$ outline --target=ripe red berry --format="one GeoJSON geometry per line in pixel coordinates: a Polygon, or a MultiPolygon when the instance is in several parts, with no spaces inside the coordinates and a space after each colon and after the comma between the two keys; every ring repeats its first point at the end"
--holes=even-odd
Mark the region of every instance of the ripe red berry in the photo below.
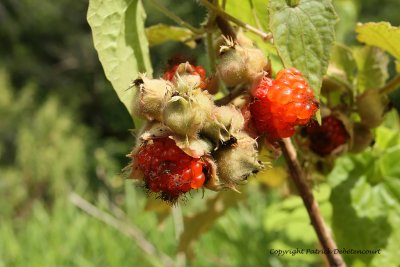
{"type": "Polygon", "coordinates": [[[345,144],[350,137],[342,121],[332,115],[327,116],[322,119],[322,124],[320,125],[314,120],[306,129],[307,135],[309,136],[310,144],[310,149],[317,154],[321,156],[325,156],[329,155],[333,151],[341,145],[345,144]]]}
{"type": "MultiPolygon", "coordinates": [[[[204,68],[200,66],[195,66],[188,63],[187,64],[188,67],[184,68],[183,69],[183,73],[179,72],[180,75],[187,74],[194,75],[198,75],[200,78],[200,83],[199,87],[204,90],[207,85],[206,78],[206,72],[204,68]]],[[[179,64],[175,65],[166,71],[163,76],[163,79],[168,80],[172,82],[175,82],[175,75],[178,69],[178,67],[182,64],[179,64]]],[[[184,64],[186,63],[181,63],[184,64]]]]}
{"type": "Polygon", "coordinates": [[[183,194],[191,190],[201,188],[205,181],[205,177],[203,170],[204,164],[201,159],[193,158],[183,152],[175,143],[172,139],[167,138],[153,139],[151,143],[147,143],[140,148],[134,157],[134,160],[137,160],[140,170],[143,172],[145,185],[149,192],[160,193],[162,199],[167,201],[174,202],[183,194]]]}
{"type": "Polygon", "coordinates": [[[256,83],[251,92],[255,100],[250,104],[250,109],[252,116],[253,124],[259,134],[265,134],[270,141],[274,141],[278,139],[292,136],[295,132],[294,127],[298,125],[303,125],[307,124],[318,109],[318,103],[314,100],[314,96],[313,92],[299,71],[294,68],[281,70],[277,75],[276,79],[274,80],[265,76],[257,83],[256,83]]]}

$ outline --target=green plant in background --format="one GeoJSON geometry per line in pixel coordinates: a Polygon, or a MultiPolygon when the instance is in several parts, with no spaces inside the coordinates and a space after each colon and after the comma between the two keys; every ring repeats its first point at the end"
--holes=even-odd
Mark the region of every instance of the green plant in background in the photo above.
{"type": "MultiPolygon", "coordinates": [[[[241,194],[225,191],[219,193],[194,191],[178,206],[172,207],[147,196],[143,188],[124,181],[119,172],[128,160],[125,155],[134,141],[126,129],[133,128],[128,114],[113,95],[98,66],[90,38],[89,29],[83,19],[86,5],[77,3],[44,1],[43,8],[30,17],[22,14],[37,7],[29,1],[6,1],[0,5],[0,13],[5,15],[0,26],[2,65],[0,81],[0,190],[5,200],[1,203],[0,250],[0,266],[184,266],[320,266],[326,263],[323,255],[272,255],[270,249],[321,249],[305,208],[286,172],[283,157],[273,162],[273,167],[250,179],[248,185],[239,187],[241,194]],[[82,20],[62,19],[75,17],[81,13],[82,20]],[[78,196],[83,195],[95,205],[78,196]]],[[[381,255],[343,254],[347,266],[398,266],[398,224],[399,174],[397,169],[398,125],[398,111],[386,111],[387,97],[382,98],[382,104],[374,100],[391,93],[390,98],[396,107],[398,99],[393,91],[399,86],[396,72],[398,29],[386,23],[366,23],[372,20],[389,20],[394,25],[399,24],[391,14],[390,1],[382,5],[382,17],[375,19],[368,12],[375,1],[332,1],[340,20],[335,26],[337,43],[332,44],[333,17],[306,16],[310,14],[322,14],[320,6],[330,5],[330,1],[293,1],[245,1],[239,4],[234,1],[200,1],[205,7],[195,2],[155,1],[126,1],[91,1],[88,14],[95,45],[107,77],[129,110],[135,90],[128,88],[140,71],[158,79],[168,68],[168,60],[174,58],[204,66],[209,75],[215,71],[213,44],[220,33],[213,21],[217,14],[228,20],[235,30],[241,28],[271,62],[273,78],[282,67],[296,67],[302,70],[320,100],[322,119],[333,114],[348,134],[344,145],[325,156],[318,146],[311,147],[307,141],[313,133],[308,129],[294,138],[299,161],[321,210],[321,216],[332,230],[338,248],[381,248],[381,255]],[[296,40],[302,37],[311,43],[302,43],[296,40]],[[376,107],[371,123],[371,107],[376,107]],[[306,25],[320,25],[312,30],[306,25]]],[[[220,84],[217,103],[231,100],[225,86],[220,84]]],[[[260,141],[260,160],[270,161],[276,150],[271,155],[260,141]]],[[[135,127],[144,122],[135,117],[135,127]]],[[[133,133],[136,138],[139,132],[136,128],[133,133]]]]}
{"type": "MultiPolygon", "coordinates": [[[[292,145],[287,140],[280,143],[294,182],[308,210],[311,220],[324,250],[332,251],[327,256],[331,266],[345,266],[341,256],[332,254],[337,247],[321,221],[322,217],[305,182],[301,165],[309,162],[308,172],[318,172],[318,166],[327,165],[324,172],[332,168],[335,158],[345,151],[362,152],[372,144],[373,130],[383,122],[388,101],[387,94],[397,88],[399,84],[397,76],[387,83],[388,56],[378,48],[386,50],[396,58],[395,46],[398,29],[384,23],[357,25],[358,40],[378,47],[349,48],[340,44],[332,48],[334,39],[333,31],[336,16],[330,1],[276,1],[265,3],[249,1],[240,6],[241,12],[235,12],[235,8],[229,6],[229,1],[219,2],[199,1],[210,13],[206,21],[198,28],[192,26],[156,1],[149,2],[161,12],[173,20],[181,27],[161,25],[151,26],[146,32],[140,19],[145,16],[140,2],[114,4],[110,5],[94,1],[89,4],[88,20],[92,28],[94,41],[106,74],[129,112],[135,110],[133,118],[137,127],[142,124],[136,116],[161,122],[167,129],[147,123],[149,132],[144,132],[141,138],[144,146],[156,136],[170,136],[182,150],[191,156],[204,161],[203,170],[215,169],[215,173],[222,175],[218,178],[206,177],[205,186],[214,190],[219,188],[219,179],[229,185],[229,179],[237,179],[232,171],[228,179],[223,177],[224,169],[218,155],[205,147],[192,152],[198,133],[208,136],[207,127],[190,132],[180,128],[180,123],[198,127],[202,122],[198,119],[185,117],[181,119],[178,114],[182,108],[174,105],[174,114],[170,106],[175,96],[169,100],[168,91],[173,95],[182,95],[182,86],[188,86],[189,104],[192,97],[189,82],[184,76],[186,72],[196,76],[194,72],[177,68],[177,78],[171,78],[174,74],[164,74],[164,79],[172,80],[170,84],[154,81],[153,87],[144,79],[135,81],[135,85],[141,87],[135,95],[135,90],[126,91],[126,84],[135,79],[140,71],[152,76],[152,71],[146,60],[149,56],[145,39],[145,32],[152,45],[168,41],[183,42],[192,47],[196,45],[191,40],[203,38],[207,45],[207,52],[211,70],[217,69],[216,77],[223,81],[226,87],[244,87],[239,93],[237,88],[227,95],[222,92],[222,101],[226,103],[245,93],[247,83],[256,88],[258,81],[250,75],[249,70],[259,73],[263,69],[271,78],[271,71],[285,67],[295,67],[301,71],[321,103],[322,112],[316,115],[321,126],[316,125],[306,131],[305,140],[298,141],[298,147],[301,158],[300,163],[296,160],[292,145]],[[264,63],[256,70],[262,55],[258,55],[258,62],[251,58],[252,40],[237,36],[228,20],[262,39],[252,39],[272,60],[268,64],[264,63]],[[226,36],[225,47],[219,43],[216,48],[219,53],[215,54],[215,37],[219,31],[226,36]],[[157,90],[157,86],[164,91],[165,99],[158,99],[150,90],[157,90]],[[186,136],[187,145],[183,145],[176,135],[186,136]],[[149,108],[158,101],[154,111],[164,113],[161,117],[149,108]],[[215,167],[206,162],[217,156],[215,167]],[[110,31],[104,30],[115,24],[121,26],[110,31]],[[174,125],[167,119],[173,114],[174,125]],[[135,98],[140,101],[131,108],[135,98]],[[164,133],[154,135],[158,129],[164,133]],[[217,188],[213,185],[216,178],[217,188]]],[[[146,150],[139,148],[132,152],[132,178],[137,179],[143,174],[147,190],[161,192],[161,197],[173,201],[188,189],[180,189],[176,192],[161,184],[168,181],[150,177],[143,162],[146,158],[141,156],[146,150]]],[[[266,121],[274,125],[274,113],[267,119],[255,119],[262,110],[256,112],[249,101],[253,123],[259,134],[266,133],[269,142],[275,142],[277,137],[289,137],[294,133],[282,132],[271,133],[271,127],[284,127],[277,125],[264,128],[256,124],[266,121]]],[[[387,235],[380,235],[382,243],[374,242],[378,247],[384,247],[390,228],[379,221],[372,221],[370,231],[376,227],[384,228],[387,235]]],[[[346,226],[336,227],[335,190],[332,195],[334,229],[342,245],[347,243],[341,239],[340,230],[346,226]]],[[[368,264],[373,257],[345,257],[351,263],[360,260],[368,264]]],[[[342,40],[349,26],[343,24],[339,26],[342,40]]],[[[372,248],[368,242],[354,244],[359,248],[372,248]]],[[[231,157],[231,164],[241,164],[240,157],[231,157]]],[[[268,84],[265,95],[276,90],[268,84]]],[[[210,92],[215,90],[209,84],[204,87],[210,92]]],[[[396,198],[396,193],[390,190],[389,197],[396,198]]],[[[258,93],[251,89],[257,103],[258,93]]],[[[155,149],[159,145],[150,145],[148,150],[155,149]]],[[[180,242],[186,238],[183,231],[180,242]]],[[[243,105],[233,104],[239,108],[243,109],[243,105]]],[[[227,140],[220,136],[222,144],[227,140]]],[[[339,7],[344,8],[343,3],[338,3],[339,7]]],[[[185,249],[187,257],[192,255],[185,249]]],[[[267,78],[266,83],[274,82],[267,78]]],[[[280,71],[276,78],[282,77],[280,71]]],[[[345,239],[351,236],[345,233],[345,239]]],[[[264,144],[259,140],[259,147],[264,144]]],[[[213,213],[210,207],[210,218],[213,213]]],[[[222,150],[217,146],[214,150],[222,150]]],[[[340,196],[338,202],[344,200],[340,196]]],[[[286,119],[281,115],[281,121],[286,119]]]]}

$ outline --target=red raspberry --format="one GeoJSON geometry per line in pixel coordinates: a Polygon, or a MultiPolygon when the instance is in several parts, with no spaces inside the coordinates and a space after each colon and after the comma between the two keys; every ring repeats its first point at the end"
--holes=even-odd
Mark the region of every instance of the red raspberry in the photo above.
{"type": "Polygon", "coordinates": [[[294,127],[297,125],[304,125],[308,123],[318,108],[318,104],[314,99],[313,91],[309,87],[307,83],[300,72],[294,68],[281,70],[277,75],[276,79],[274,80],[265,76],[253,87],[251,93],[254,97],[254,102],[251,102],[250,109],[254,126],[259,134],[266,134],[269,141],[274,141],[278,139],[292,136],[295,132],[294,127]]]}
{"type": "Polygon", "coordinates": [[[191,190],[200,188],[205,183],[205,176],[203,172],[204,164],[201,159],[193,158],[183,152],[175,143],[172,139],[166,138],[161,138],[159,139],[154,139],[153,143],[149,143],[141,147],[134,158],[138,163],[140,169],[143,173],[146,187],[150,192],[160,193],[163,200],[174,202],[183,194],[191,190]]]}
{"type": "MultiPolygon", "coordinates": [[[[195,75],[199,75],[200,77],[201,82],[200,87],[201,89],[205,89],[207,85],[206,78],[206,72],[204,68],[200,66],[195,66],[190,64],[190,67],[191,71],[187,74],[195,75]]],[[[164,73],[163,78],[164,80],[168,80],[172,82],[174,82],[174,78],[178,67],[179,67],[180,64],[176,64],[178,65],[175,65],[164,73]]]]}
{"type": "Polygon", "coordinates": [[[349,135],[342,121],[332,115],[322,118],[322,125],[319,125],[316,121],[312,121],[306,129],[308,135],[310,140],[310,149],[317,154],[321,156],[326,156],[328,155],[342,144],[346,143],[350,136],[349,135]]]}

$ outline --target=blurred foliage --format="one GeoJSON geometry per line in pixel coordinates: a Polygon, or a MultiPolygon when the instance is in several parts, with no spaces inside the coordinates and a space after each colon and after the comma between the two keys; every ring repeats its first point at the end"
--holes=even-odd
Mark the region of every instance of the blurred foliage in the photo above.
{"type": "Polygon", "coordinates": [[[347,248],[367,248],[372,249],[385,248],[383,255],[376,256],[372,255],[345,255],[346,262],[350,264],[356,261],[365,263],[361,266],[398,266],[400,260],[393,257],[399,246],[398,242],[399,234],[397,224],[400,219],[400,168],[394,161],[400,157],[400,136],[396,130],[381,127],[377,129],[376,143],[373,148],[357,155],[345,156],[337,160],[335,167],[328,178],[333,188],[331,198],[333,205],[333,216],[332,223],[339,246],[347,248]]]}
{"type": "Polygon", "coordinates": [[[4,0],[0,4],[0,65],[7,68],[14,89],[19,90],[29,82],[35,84],[41,91],[35,96],[39,101],[43,101],[52,95],[56,95],[62,100],[63,106],[68,106],[75,109],[81,121],[87,124],[103,136],[112,136],[126,140],[129,136],[126,130],[132,126],[131,119],[119,102],[104,75],[96,53],[94,49],[90,30],[86,21],[87,3],[83,1],[73,1],[61,0],[56,2],[48,0],[41,1],[39,6],[36,1],[28,0],[15,1],[11,0],[4,0]]]}
{"type": "MultiPolygon", "coordinates": [[[[136,242],[79,210],[68,201],[68,193],[75,190],[102,209],[115,215],[116,206],[124,212],[131,223],[137,225],[149,240],[161,250],[174,258],[179,244],[175,236],[175,222],[168,209],[156,199],[149,205],[145,191],[120,177],[120,171],[127,162],[125,156],[133,145],[133,139],[128,130],[133,125],[130,117],[105,78],[93,45],[91,34],[86,19],[87,1],[60,1],[2,0],[0,4],[0,191],[2,198],[0,205],[0,266],[161,266],[157,259],[149,257],[141,251],[136,242]]],[[[270,173],[277,181],[266,181],[264,175],[243,189],[241,201],[225,203],[236,208],[210,214],[205,211],[207,199],[213,204],[214,192],[195,192],[181,207],[185,218],[199,218],[205,223],[198,225],[185,223],[187,234],[198,238],[192,247],[194,258],[190,266],[321,266],[321,257],[308,255],[279,257],[269,254],[270,249],[301,248],[318,248],[315,235],[307,220],[306,213],[299,198],[266,186],[286,185],[283,171],[270,173]],[[216,223],[207,226],[208,219],[216,223]]],[[[377,145],[359,156],[347,156],[339,160],[328,179],[330,187],[325,184],[316,187],[315,191],[325,217],[333,226],[340,246],[369,246],[385,248],[382,257],[347,257],[350,266],[399,266],[397,255],[400,241],[399,191],[398,149],[400,144],[397,113],[391,112],[385,126],[377,130],[377,145]],[[355,233],[359,233],[358,238],[347,239],[355,233]]],[[[341,20],[337,25],[337,39],[355,45],[354,27],[357,21],[387,21],[399,26],[398,0],[377,1],[335,0],[334,4],[341,20]]],[[[170,58],[181,57],[192,59],[198,64],[208,65],[204,44],[198,41],[195,50],[173,41],[151,47],[150,54],[156,77],[162,74],[170,58]]],[[[194,26],[198,26],[203,20],[206,10],[194,1],[181,1],[165,0],[163,4],[194,26]]],[[[144,0],[147,17],[146,26],[161,23],[175,25],[144,0]]],[[[228,1],[227,9],[238,13],[236,8],[228,1]]],[[[253,1],[258,8],[261,1],[253,1]]],[[[258,23],[251,18],[250,23],[258,23]]]]}

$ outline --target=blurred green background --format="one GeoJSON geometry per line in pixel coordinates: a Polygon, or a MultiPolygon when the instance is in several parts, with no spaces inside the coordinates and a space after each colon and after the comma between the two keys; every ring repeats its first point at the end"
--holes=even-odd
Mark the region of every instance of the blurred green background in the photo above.
{"type": "MultiPolygon", "coordinates": [[[[106,224],[90,216],[73,205],[69,200],[70,192],[77,192],[102,210],[141,229],[143,235],[161,251],[174,258],[178,247],[194,257],[188,266],[322,266],[322,257],[307,255],[279,257],[269,254],[270,248],[316,248],[317,242],[300,199],[286,194],[279,186],[281,181],[274,182],[257,179],[242,190],[245,199],[227,194],[223,198],[207,190],[204,199],[201,192],[195,192],[171,215],[170,207],[162,205],[156,200],[148,202],[144,189],[121,177],[121,169],[128,164],[127,154],[134,144],[134,136],[127,130],[133,127],[131,118],[106,80],[92,42],[90,30],[86,20],[87,1],[47,0],[1,0],[0,5],[0,262],[0,267],[19,266],[164,266],[158,259],[145,254],[136,240],[128,237],[106,224]],[[180,214],[193,219],[187,222],[187,242],[178,244],[176,233],[180,231],[180,214]],[[219,201],[228,208],[223,212],[206,213],[205,202],[213,210],[219,201]]],[[[355,44],[353,29],[357,21],[388,21],[395,25],[400,25],[398,0],[372,1],[338,0],[334,2],[341,19],[337,26],[338,41],[355,44]]],[[[150,54],[156,75],[160,75],[171,56],[182,55],[192,58],[199,64],[207,64],[202,42],[193,51],[183,45],[171,42],[151,48],[150,54]]],[[[188,22],[198,26],[204,18],[205,10],[193,1],[168,1],[162,2],[188,22]]],[[[323,184],[316,190],[324,215],[330,223],[332,208],[328,202],[330,187],[323,184]]],[[[147,25],[163,22],[169,24],[174,24],[145,2],[147,25]]],[[[356,267],[371,264],[371,259],[351,260],[356,267]]],[[[271,177],[282,177],[284,172],[279,168],[270,173],[271,177]]]]}

